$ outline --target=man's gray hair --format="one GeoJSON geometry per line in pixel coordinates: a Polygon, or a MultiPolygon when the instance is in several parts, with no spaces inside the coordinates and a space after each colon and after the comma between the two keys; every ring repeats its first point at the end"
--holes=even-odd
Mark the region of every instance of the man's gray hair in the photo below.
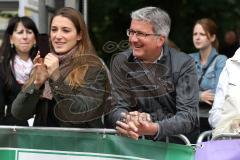
{"type": "Polygon", "coordinates": [[[153,31],[157,34],[164,35],[162,36],[168,37],[170,30],[171,24],[171,20],[167,12],[159,8],[155,7],[145,7],[143,8],[142,8],[132,12],[131,14],[131,18],[135,20],[142,21],[146,21],[152,24],[153,26],[153,31]]]}

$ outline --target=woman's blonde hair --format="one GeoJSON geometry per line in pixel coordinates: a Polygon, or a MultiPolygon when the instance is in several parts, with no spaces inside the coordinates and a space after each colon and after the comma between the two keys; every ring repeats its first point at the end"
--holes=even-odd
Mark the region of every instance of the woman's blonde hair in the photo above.
{"type": "MultiPolygon", "coordinates": [[[[78,35],[79,34],[80,34],[82,38],[81,39],[77,44],[78,49],[77,50],[75,54],[74,52],[74,57],[77,59],[81,59],[81,56],[86,55],[96,55],[96,53],[89,36],[88,29],[84,21],[84,19],[80,12],[70,7],[65,7],[56,11],[56,12],[52,17],[50,21],[50,28],[54,18],[57,16],[62,16],[68,18],[74,25],[78,35]]],[[[74,68],[69,74],[66,79],[68,82],[72,87],[82,85],[84,84],[84,79],[86,75],[87,71],[89,67],[88,65],[83,65],[85,66],[80,66],[74,67],[74,68]]],[[[51,49],[54,50],[53,46],[51,44],[51,49]]]]}
{"type": "MultiPolygon", "coordinates": [[[[79,59],[81,62],[81,56],[90,55],[96,55],[96,53],[89,36],[88,30],[83,17],[80,12],[70,7],[65,7],[56,11],[56,12],[52,17],[50,21],[50,29],[52,24],[53,19],[57,16],[62,16],[68,18],[74,25],[78,35],[79,34],[82,36],[81,40],[77,42],[77,44],[76,49],[77,47],[76,53],[74,53],[74,58],[75,63],[74,64],[70,70],[69,74],[67,75],[66,80],[70,86],[74,88],[75,87],[82,86],[85,82],[84,80],[86,75],[89,68],[89,63],[84,63],[83,67],[82,65],[81,67],[81,63],[77,63],[75,59],[79,59]]],[[[22,89],[26,89],[29,85],[33,83],[35,75],[35,71],[33,70],[31,77],[27,83],[22,89]]],[[[54,51],[54,49],[50,41],[50,46],[52,51],[54,51]]],[[[88,58],[84,58],[85,61],[88,58]]]]}

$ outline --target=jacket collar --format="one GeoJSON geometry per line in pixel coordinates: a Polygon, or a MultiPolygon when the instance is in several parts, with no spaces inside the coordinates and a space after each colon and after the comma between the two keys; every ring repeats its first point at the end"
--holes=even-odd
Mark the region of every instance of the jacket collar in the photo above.
{"type": "Polygon", "coordinates": [[[237,50],[234,55],[233,57],[229,58],[230,60],[236,62],[240,63],[240,48],[238,49],[237,50]]]}
{"type": "MultiPolygon", "coordinates": [[[[212,48],[211,53],[210,52],[209,56],[207,60],[207,63],[203,65],[203,68],[208,66],[209,64],[216,55],[218,55],[218,54],[215,48],[212,48]]],[[[200,58],[201,54],[200,53],[197,55],[200,55],[196,58],[199,58],[197,60],[199,64],[200,65],[201,65],[200,62],[201,61],[200,58]]]]}

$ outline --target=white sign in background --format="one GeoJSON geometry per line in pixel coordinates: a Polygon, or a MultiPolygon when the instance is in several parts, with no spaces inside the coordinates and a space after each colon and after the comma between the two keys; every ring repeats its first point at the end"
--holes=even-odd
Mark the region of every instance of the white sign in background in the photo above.
{"type": "Polygon", "coordinates": [[[141,158],[129,156],[120,155],[106,154],[97,153],[83,152],[73,152],[59,151],[41,150],[32,150],[26,149],[24,150],[20,149],[22,150],[17,150],[16,159],[17,160],[127,160],[125,159],[132,160],[148,160],[144,158],[141,158]]]}

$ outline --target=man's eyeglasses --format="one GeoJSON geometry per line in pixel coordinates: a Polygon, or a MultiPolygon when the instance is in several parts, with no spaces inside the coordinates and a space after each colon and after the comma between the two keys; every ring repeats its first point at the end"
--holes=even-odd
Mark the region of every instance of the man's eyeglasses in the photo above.
{"type": "Polygon", "coordinates": [[[144,38],[148,36],[162,36],[159,34],[152,34],[144,33],[139,31],[135,31],[131,29],[127,29],[127,33],[126,31],[128,37],[133,36],[135,34],[136,37],[139,38],[144,38]]]}

